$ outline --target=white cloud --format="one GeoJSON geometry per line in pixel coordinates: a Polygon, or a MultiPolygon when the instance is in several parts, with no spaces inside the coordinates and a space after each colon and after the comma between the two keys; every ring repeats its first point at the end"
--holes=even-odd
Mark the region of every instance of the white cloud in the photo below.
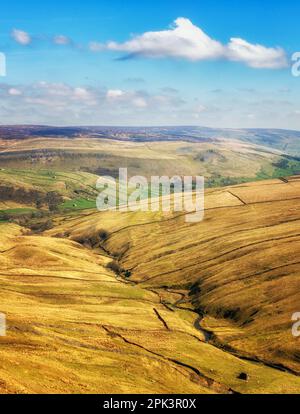
{"type": "MultiPolygon", "coordinates": [[[[191,61],[218,60],[225,60],[239,62],[256,69],[280,69],[288,66],[286,53],[281,47],[269,47],[259,44],[253,44],[241,38],[231,38],[229,42],[225,44],[207,35],[201,28],[196,26],[189,19],[182,17],[178,17],[174,22],[172,26],[167,30],[155,31],[150,31],[133,37],[129,40],[122,43],[111,41],[106,44],[94,41],[89,43],[88,49],[93,52],[101,52],[106,50],[126,53],[125,58],[143,56],[149,58],[172,58],[185,59],[191,61]]],[[[28,45],[32,42],[32,38],[29,33],[18,29],[14,29],[11,35],[16,42],[22,45],[28,45]]],[[[80,47],[80,45],[76,45],[69,37],[60,34],[55,36],[52,40],[55,45],[72,45],[80,47]]]]}
{"type": "Polygon", "coordinates": [[[286,55],[284,50],[280,48],[268,48],[264,46],[257,44],[251,44],[244,40],[239,38],[232,38],[229,43],[227,47],[227,55],[230,60],[242,62],[253,68],[263,68],[276,69],[288,66],[287,65],[287,60],[286,55]]]}
{"type": "Polygon", "coordinates": [[[199,104],[201,105],[198,105],[195,107],[195,111],[199,113],[205,112],[207,108],[203,105],[199,104]]]}
{"type": "MultiPolygon", "coordinates": [[[[129,56],[144,56],[150,58],[181,58],[193,61],[220,59],[241,62],[253,68],[266,68],[273,69],[282,68],[287,66],[287,60],[285,52],[282,48],[269,48],[265,46],[257,44],[252,44],[242,39],[236,38],[232,38],[228,44],[224,45],[220,42],[211,38],[200,28],[194,25],[189,19],[180,17],[176,19],[172,28],[167,30],[152,32],[147,32],[123,43],[109,42],[105,46],[107,50],[126,52],[129,56]]],[[[103,50],[103,45],[100,46],[99,50],[103,50]]]]}
{"type": "Polygon", "coordinates": [[[73,93],[73,97],[71,97],[75,100],[80,101],[84,104],[90,106],[97,106],[99,102],[98,101],[99,95],[98,97],[97,91],[96,91],[91,88],[88,89],[83,87],[75,87],[73,93]]]}
{"type": "Polygon", "coordinates": [[[16,85],[0,84],[0,117],[5,118],[8,123],[15,123],[76,124],[120,124],[150,123],[159,117],[158,123],[162,123],[174,115],[174,111],[181,113],[184,103],[180,96],[164,93],[152,94],[143,90],[109,89],[81,85],[73,86],[63,83],[53,83],[41,81],[32,84],[16,85]]]}
{"type": "Polygon", "coordinates": [[[156,97],[154,96],[150,98],[148,95],[142,92],[132,91],[125,91],[117,89],[111,89],[106,92],[106,98],[108,103],[112,105],[118,104],[119,105],[124,105],[129,107],[132,106],[139,109],[143,109],[147,107],[151,99],[156,99],[156,97]]]}
{"type": "Polygon", "coordinates": [[[74,90],[74,96],[81,99],[85,99],[89,97],[90,95],[90,94],[87,90],[86,88],[80,87],[76,87],[74,90]]]}
{"type": "Polygon", "coordinates": [[[94,52],[98,52],[101,51],[105,49],[105,46],[102,44],[98,42],[91,42],[90,41],[89,46],[90,51],[94,52]]]}
{"type": "Polygon", "coordinates": [[[53,38],[53,42],[58,45],[68,45],[72,43],[71,39],[68,37],[64,35],[58,35],[53,38]]]}
{"type": "Polygon", "coordinates": [[[125,93],[121,90],[117,89],[115,90],[108,90],[106,96],[109,99],[116,99],[122,97],[124,94],[125,93]]]}
{"type": "Polygon", "coordinates": [[[18,96],[22,95],[22,91],[16,88],[11,88],[8,90],[8,94],[12,96],[18,96]]]}
{"type": "Polygon", "coordinates": [[[97,87],[89,85],[71,85],[64,83],[52,83],[44,81],[31,84],[12,84],[0,83],[0,119],[5,119],[5,123],[18,124],[81,125],[173,125],[201,125],[239,128],[244,127],[268,127],[300,129],[300,110],[297,100],[291,101],[292,107],[285,104],[283,100],[275,97],[273,93],[264,93],[264,100],[240,93],[233,101],[231,94],[227,97],[213,94],[206,97],[197,98],[192,96],[184,99],[180,92],[174,94],[165,87],[154,92],[140,90],[97,87]]]}
{"type": "Polygon", "coordinates": [[[148,105],[146,99],[142,97],[137,97],[132,100],[133,105],[137,107],[138,108],[146,108],[148,105]]]}
{"type": "Polygon", "coordinates": [[[198,60],[209,59],[220,57],[225,53],[222,44],[212,39],[208,36],[199,28],[193,25],[191,21],[185,18],[179,18],[175,20],[175,26],[168,30],[153,32],[147,32],[124,43],[109,42],[106,47],[111,50],[127,52],[131,54],[140,55],[153,58],[166,57],[176,57],[183,58],[194,61],[198,60]]]}
{"type": "Polygon", "coordinates": [[[31,43],[32,39],[30,35],[26,32],[21,30],[15,29],[14,28],[11,34],[13,39],[18,43],[22,45],[28,45],[31,43]]]}

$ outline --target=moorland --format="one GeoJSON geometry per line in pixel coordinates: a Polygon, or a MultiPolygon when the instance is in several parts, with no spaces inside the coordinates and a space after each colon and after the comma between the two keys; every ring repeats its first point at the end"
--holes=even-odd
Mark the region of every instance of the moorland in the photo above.
{"type": "Polygon", "coordinates": [[[1,310],[7,317],[7,335],[0,338],[0,393],[300,393],[300,363],[299,342],[291,333],[293,313],[299,310],[300,238],[300,166],[299,133],[292,131],[268,130],[218,130],[188,127],[160,128],[68,128],[8,126],[0,128],[0,255],[1,310]],[[141,212],[96,211],[95,200],[97,195],[96,182],[100,175],[117,176],[119,167],[127,167],[130,175],[204,175],[206,181],[204,221],[187,224],[184,212],[141,212]]]}

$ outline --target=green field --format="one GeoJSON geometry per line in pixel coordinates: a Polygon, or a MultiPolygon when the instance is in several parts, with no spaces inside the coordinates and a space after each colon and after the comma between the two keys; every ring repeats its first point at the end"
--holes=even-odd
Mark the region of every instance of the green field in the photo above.
{"type": "Polygon", "coordinates": [[[59,206],[60,211],[71,210],[77,211],[76,210],[92,209],[96,209],[96,200],[90,200],[82,198],[75,198],[75,199],[63,201],[65,202],[59,206]]]}

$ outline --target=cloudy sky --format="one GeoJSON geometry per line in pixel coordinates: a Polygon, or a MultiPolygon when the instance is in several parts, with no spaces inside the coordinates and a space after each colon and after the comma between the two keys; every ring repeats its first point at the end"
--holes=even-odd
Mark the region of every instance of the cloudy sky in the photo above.
{"type": "Polygon", "coordinates": [[[225,127],[264,127],[300,129],[300,77],[293,77],[291,71],[291,56],[300,49],[299,3],[293,0],[245,0],[241,2],[237,0],[160,0],[144,1],[126,0],[44,1],[42,7],[40,1],[23,1],[5,2],[1,5],[0,26],[0,75],[3,71],[3,53],[6,59],[6,76],[0,76],[0,122],[2,124],[103,125],[197,125],[225,127]]]}

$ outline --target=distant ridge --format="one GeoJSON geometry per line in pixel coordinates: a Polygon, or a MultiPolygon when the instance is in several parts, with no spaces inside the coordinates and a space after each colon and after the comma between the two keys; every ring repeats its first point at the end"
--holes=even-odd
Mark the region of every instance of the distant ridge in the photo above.
{"type": "Polygon", "coordinates": [[[166,141],[207,142],[226,139],[239,140],[245,142],[265,146],[274,149],[279,150],[291,155],[300,155],[300,131],[273,129],[251,128],[253,129],[227,129],[203,127],[191,126],[173,126],[147,127],[99,126],[58,126],[36,125],[2,125],[0,128],[0,139],[13,140],[19,140],[38,137],[55,138],[78,138],[82,137],[101,138],[135,142],[166,141]]]}

